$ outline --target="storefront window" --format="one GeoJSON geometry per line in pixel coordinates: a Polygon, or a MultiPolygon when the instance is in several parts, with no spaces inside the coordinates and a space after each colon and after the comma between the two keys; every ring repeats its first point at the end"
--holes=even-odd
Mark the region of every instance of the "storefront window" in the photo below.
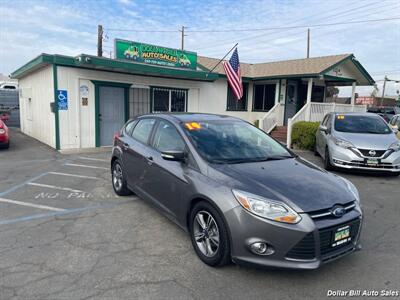
{"type": "Polygon", "coordinates": [[[228,83],[227,100],[227,111],[247,111],[247,101],[248,87],[248,83],[243,83],[243,96],[239,101],[235,98],[231,88],[228,83]]]}
{"type": "Polygon", "coordinates": [[[152,99],[153,108],[153,112],[157,113],[158,112],[182,112],[186,111],[187,94],[187,90],[176,89],[160,88],[153,88],[152,99]]]}
{"type": "Polygon", "coordinates": [[[274,106],[275,102],[276,84],[266,84],[264,85],[255,85],[254,88],[254,97],[253,110],[258,111],[268,111],[274,106]]]}

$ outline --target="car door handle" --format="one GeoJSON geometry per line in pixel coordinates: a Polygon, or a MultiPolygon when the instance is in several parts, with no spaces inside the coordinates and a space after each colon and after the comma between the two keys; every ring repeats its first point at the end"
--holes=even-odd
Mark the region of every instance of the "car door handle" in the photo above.
{"type": "Polygon", "coordinates": [[[152,165],[153,163],[153,157],[151,156],[150,156],[146,157],[146,158],[148,165],[152,165]]]}

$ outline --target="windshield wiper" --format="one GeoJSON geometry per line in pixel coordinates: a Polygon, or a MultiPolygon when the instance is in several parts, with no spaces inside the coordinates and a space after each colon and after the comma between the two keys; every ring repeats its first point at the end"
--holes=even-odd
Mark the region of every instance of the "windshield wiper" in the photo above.
{"type": "Polygon", "coordinates": [[[272,156],[265,158],[265,161],[276,160],[281,160],[293,158],[293,156],[285,155],[280,155],[278,156],[272,156]]]}
{"type": "Polygon", "coordinates": [[[249,163],[258,162],[262,162],[272,160],[281,160],[286,159],[293,158],[293,156],[283,155],[281,156],[275,156],[256,158],[241,158],[235,159],[217,160],[213,160],[213,163],[222,164],[220,163],[230,164],[249,163]]]}

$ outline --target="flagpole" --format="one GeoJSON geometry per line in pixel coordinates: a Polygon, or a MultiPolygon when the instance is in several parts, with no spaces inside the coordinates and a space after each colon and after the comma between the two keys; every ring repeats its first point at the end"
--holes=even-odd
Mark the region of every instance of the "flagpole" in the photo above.
{"type": "Polygon", "coordinates": [[[206,75],[207,78],[209,74],[212,73],[213,70],[228,56],[230,52],[232,52],[233,49],[237,47],[238,43],[237,43],[229,50],[230,51],[226,53],[224,57],[220,60],[219,61],[206,75]]]}

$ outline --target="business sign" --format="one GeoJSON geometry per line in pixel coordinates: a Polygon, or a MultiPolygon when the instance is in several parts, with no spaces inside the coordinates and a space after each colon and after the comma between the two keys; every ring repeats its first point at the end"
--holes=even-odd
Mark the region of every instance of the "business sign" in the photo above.
{"type": "Polygon", "coordinates": [[[153,45],[140,43],[136,42],[116,39],[114,48],[115,58],[118,59],[123,59],[137,62],[173,67],[192,69],[196,69],[197,65],[197,53],[153,45]]]}
{"type": "Polygon", "coordinates": [[[58,110],[68,110],[68,97],[67,90],[58,90],[57,93],[57,102],[58,110]]]}

